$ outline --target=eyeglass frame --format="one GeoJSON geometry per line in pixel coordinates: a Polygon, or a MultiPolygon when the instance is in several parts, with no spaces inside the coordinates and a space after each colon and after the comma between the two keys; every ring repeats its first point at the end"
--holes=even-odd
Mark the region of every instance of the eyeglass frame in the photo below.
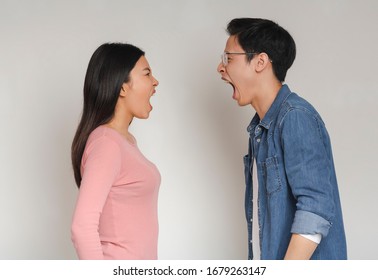
{"type": "MultiPolygon", "coordinates": [[[[221,56],[222,63],[225,68],[228,64],[228,56],[229,54],[238,55],[254,55],[259,53],[257,52],[223,52],[221,56]]],[[[270,59],[268,60],[272,63],[274,62],[270,59]]]]}

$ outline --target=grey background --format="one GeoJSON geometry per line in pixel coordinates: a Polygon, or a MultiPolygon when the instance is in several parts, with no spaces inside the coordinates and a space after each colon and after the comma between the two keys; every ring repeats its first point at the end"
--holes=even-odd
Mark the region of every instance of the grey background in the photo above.
{"type": "Polygon", "coordinates": [[[296,41],[298,50],[297,58],[287,77],[287,82],[292,89],[312,103],[322,115],[331,136],[344,214],[350,259],[378,259],[378,229],[376,218],[378,211],[376,177],[377,169],[377,96],[378,2],[373,0],[263,1],[176,0],[94,1],[0,1],[0,115],[2,122],[0,142],[0,259],[77,259],[70,238],[70,224],[77,193],[70,166],[70,145],[81,113],[83,80],[90,56],[101,43],[115,41],[132,43],[143,49],[160,84],[152,101],[154,107],[149,120],[135,120],[131,128],[144,154],[159,167],[162,177],[159,205],[160,228],[159,255],[160,259],[245,259],[247,255],[247,239],[244,212],[244,185],[242,157],[247,151],[246,127],[254,113],[251,106],[239,108],[233,100],[231,87],[223,83],[216,71],[227,37],[224,30],[230,19],[237,17],[260,17],[272,19],[290,31],[296,41]]]}

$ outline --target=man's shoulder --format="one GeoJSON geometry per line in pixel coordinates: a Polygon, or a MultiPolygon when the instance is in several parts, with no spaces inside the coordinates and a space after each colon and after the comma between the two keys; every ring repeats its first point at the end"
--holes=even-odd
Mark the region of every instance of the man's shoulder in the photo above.
{"type": "Polygon", "coordinates": [[[291,92],[291,93],[283,103],[280,111],[287,111],[299,109],[298,110],[308,111],[309,113],[318,114],[317,110],[314,107],[310,102],[305,99],[294,92],[291,92]]]}
{"type": "Polygon", "coordinates": [[[315,119],[321,120],[321,118],[319,114],[312,104],[304,98],[293,92],[291,92],[291,93],[282,105],[280,110],[279,117],[279,123],[282,123],[287,115],[291,112],[292,113],[297,113],[306,115],[311,116],[315,119]]]}
{"type": "Polygon", "coordinates": [[[294,92],[292,92],[288,97],[285,102],[287,107],[294,109],[297,108],[299,109],[302,108],[308,109],[315,110],[311,103],[305,99],[294,92]]]}

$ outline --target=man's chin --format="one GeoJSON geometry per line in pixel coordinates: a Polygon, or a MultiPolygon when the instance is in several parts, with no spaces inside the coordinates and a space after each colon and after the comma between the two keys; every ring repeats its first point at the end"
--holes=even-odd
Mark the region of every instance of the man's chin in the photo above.
{"type": "Polygon", "coordinates": [[[238,105],[241,107],[243,107],[247,105],[249,105],[251,104],[240,99],[238,99],[236,100],[238,105]]]}

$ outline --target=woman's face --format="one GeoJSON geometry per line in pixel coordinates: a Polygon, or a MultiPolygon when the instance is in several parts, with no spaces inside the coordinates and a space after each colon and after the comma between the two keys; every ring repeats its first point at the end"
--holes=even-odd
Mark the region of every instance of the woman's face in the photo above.
{"type": "Polygon", "coordinates": [[[145,119],[149,117],[149,114],[152,109],[152,107],[150,103],[150,99],[155,92],[155,88],[159,84],[152,74],[152,72],[148,62],[145,56],[141,56],[134,67],[130,73],[130,78],[129,82],[123,84],[120,95],[124,97],[126,107],[129,113],[133,116],[141,119],[145,119]]]}

